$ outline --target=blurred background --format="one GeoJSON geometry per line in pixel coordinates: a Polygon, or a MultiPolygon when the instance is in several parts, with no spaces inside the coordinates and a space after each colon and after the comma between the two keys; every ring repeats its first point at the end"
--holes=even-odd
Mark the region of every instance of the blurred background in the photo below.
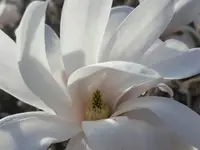
{"type": "MultiPolygon", "coordinates": [[[[15,40],[15,36],[14,32],[19,23],[22,16],[28,4],[34,0],[0,0],[0,28],[14,40],[15,40]]],[[[190,101],[190,108],[194,110],[200,114],[200,76],[198,75],[187,79],[169,82],[168,85],[173,89],[174,93],[174,99],[186,105],[188,104],[188,101],[190,101]]],[[[35,111],[35,108],[24,103],[19,101],[15,98],[1,90],[0,91],[0,118],[13,114],[21,112],[31,111],[35,111]]],[[[60,20],[61,12],[64,0],[50,0],[50,2],[47,11],[46,23],[52,27],[56,32],[59,36],[59,32],[60,20]]],[[[190,38],[194,44],[195,48],[200,45],[199,39],[198,41],[193,35],[189,33],[180,31],[177,31],[172,34],[168,36],[178,36],[184,39],[186,38],[190,38]]],[[[135,7],[139,4],[137,0],[114,0],[113,6],[123,5],[127,5],[135,7]]],[[[146,92],[145,95],[156,95],[170,97],[167,93],[160,91],[157,87],[146,92]]],[[[196,33],[199,34],[199,27],[194,25],[193,21],[188,25],[191,29],[192,27],[196,33]]]]}

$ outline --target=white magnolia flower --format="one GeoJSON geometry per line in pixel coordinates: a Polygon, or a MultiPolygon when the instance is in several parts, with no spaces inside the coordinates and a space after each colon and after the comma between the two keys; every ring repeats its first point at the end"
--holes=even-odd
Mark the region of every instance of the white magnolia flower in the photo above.
{"type": "Polygon", "coordinates": [[[183,53],[181,49],[169,48],[183,43],[174,42],[164,43],[158,39],[170,21],[173,13],[173,0],[154,0],[144,2],[133,11],[132,8],[124,6],[111,9],[112,0],[66,0],[63,7],[60,40],[52,29],[44,23],[47,3],[38,1],[31,3],[25,13],[17,31],[17,45],[1,31],[0,50],[0,87],[22,101],[44,110],[44,112],[32,112],[13,115],[0,120],[0,149],[11,150],[45,150],[52,143],[63,141],[70,139],[67,150],[84,150],[88,149],[99,150],[150,150],[191,150],[195,147],[200,149],[200,118],[195,112],[173,100],[159,97],[149,97],[137,98],[146,90],[168,79],[178,79],[188,77],[200,73],[199,49],[189,50],[183,53]],[[134,62],[141,62],[140,65],[134,62]]]}

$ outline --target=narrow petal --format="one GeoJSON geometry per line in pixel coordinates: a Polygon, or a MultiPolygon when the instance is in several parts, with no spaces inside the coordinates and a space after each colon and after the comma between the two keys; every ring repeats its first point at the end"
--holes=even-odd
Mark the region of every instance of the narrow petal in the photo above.
{"type": "MultiPolygon", "coordinates": [[[[153,81],[161,78],[156,72],[141,65],[133,63],[123,62],[111,62],[101,63],[85,67],[80,69],[75,72],[69,77],[68,84],[68,91],[77,114],[82,120],[84,113],[83,114],[84,108],[87,103],[91,98],[92,94],[98,89],[102,94],[103,99],[109,106],[111,110],[115,107],[119,98],[126,93],[129,88],[136,86],[143,83],[153,81]]],[[[140,95],[143,93],[134,93],[140,95]]],[[[142,90],[137,91],[141,92],[142,90]]]]}
{"type": "Polygon", "coordinates": [[[110,16],[109,19],[104,35],[103,40],[101,44],[101,47],[98,58],[98,62],[101,62],[108,59],[107,56],[108,58],[107,52],[104,50],[108,50],[107,51],[109,50],[104,48],[107,46],[107,45],[112,36],[115,32],[117,28],[125,19],[133,10],[133,8],[128,6],[120,6],[116,7],[113,7],[111,10],[110,16]]]}
{"type": "Polygon", "coordinates": [[[200,61],[199,57],[200,55],[200,49],[198,48],[194,49],[191,49],[190,51],[183,53],[171,58],[160,62],[150,66],[152,68],[157,71],[160,75],[167,79],[181,79],[190,77],[196,75],[200,73],[200,67],[199,69],[200,61]]]}
{"type": "MultiPolygon", "coordinates": [[[[147,0],[142,3],[136,8],[135,8],[125,21],[119,26],[109,42],[106,48],[110,50],[107,54],[109,56],[109,60],[114,60],[133,61],[137,60],[158,38],[167,26],[171,19],[173,12],[173,7],[174,5],[173,0],[153,0],[149,1],[147,0]]],[[[109,51],[104,50],[107,52],[109,51]]]]}
{"type": "Polygon", "coordinates": [[[102,39],[105,31],[109,16],[112,4],[112,0],[100,0],[102,1],[94,0],[66,0],[63,7],[61,22],[61,44],[62,52],[64,56],[64,63],[67,71],[72,72],[85,64],[91,64],[97,62],[97,54],[99,50],[102,39]],[[78,55],[81,58],[79,59],[73,57],[78,55]],[[77,61],[71,62],[74,58],[77,61]],[[71,61],[67,60],[68,57],[71,61]],[[83,63],[79,62],[83,60],[83,63]]]}
{"type": "Polygon", "coordinates": [[[43,110],[47,112],[53,112],[54,111],[47,106],[44,103],[41,99],[32,93],[26,85],[23,80],[20,73],[18,66],[17,58],[19,54],[19,51],[17,50],[17,46],[12,39],[7,36],[1,29],[0,31],[0,46],[1,44],[0,51],[1,55],[0,56],[0,82],[0,88],[5,91],[9,93],[20,100],[31,105],[43,110]]]}
{"type": "Polygon", "coordinates": [[[45,26],[45,43],[46,53],[48,61],[48,63],[50,67],[50,69],[53,75],[56,80],[60,85],[63,89],[64,90],[66,90],[67,76],[65,72],[65,70],[62,58],[60,43],[60,39],[59,38],[50,26],[46,25],[45,26]]]}
{"type": "Polygon", "coordinates": [[[63,70],[64,70],[64,65],[62,61],[62,58],[60,44],[60,40],[59,38],[50,26],[46,25],[45,26],[45,45],[48,61],[50,68],[53,74],[54,73],[58,71],[63,70]]]}
{"type": "Polygon", "coordinates": [[[47,113],[41,112],[34,112],[30,113],[24,113],[11,116],[5,118],[0,121],[0,134],[1,140],[0,145],[0,149],[13,150],[46,150],[49,146],[50,144],[58,142],[65,141],[74,136],[80,131],[80,128],[74,124],[60,118],[54,115],[51,115],[47,113]]]}
{"type": "MultiPolygon", "coordinates": [[[[102,120],[93,122],[91,121],[87,121],[83,122],[83,129],[85,133],[88,140],[88,143],[91,148],[91,149],[100,150],[134,150],[132,149],[141,150],[149,150],[147,149],[154,150],[177,150],[176,143],[173,143],[167,131],[161,128],[157,127],[155,127],[141,120],[130,120],[123,117],[117,117],[113,119],[102,120]]],[[[181,150],[183,149],[178,149],[181,150]]]]}
{"type": "Polygon", "coordinates": [[[18,44],[21,49],[23,53],[19,62],[19,66],[21,74],[24,80],[27,85],[32,91],[35,94],[39,97],[51,108],[59,115],[65,116],[70,115],[69,101],[66,95],[59,84],[55,80],[51,73],[46,54],[45,45],[45,35],[44,37],[45,29],[45,12],[47,3],[39,1],[34,1],[36,2],[31,3],[27,9],[24,15],[18,31],[17,38],[18,44]]]}
{"type": "Polygon", "coordinates": [[[70,139],[69,143],[67,144],[67,148],[64,150],[92,150],[88,147],[87,140],[84,133],[82,132],[80,132],[80,133],[70,139]]]}
{"type": "Polygon", "coordinates": [[[114,116],[122,114],[126,112],[132,111],[134,110],[147,109],[151,111],[156,114],[165,125],[171,130],[188,143],[194,146],[198,149],[200,149],[200,145],[199,141],[200,137],[200,132],[199,128],[200,124],[200,119],[199,115],[187,107],[174,100],[168,98],[160,97],[143,97],[141,98],[136,99],[138,100],[133,100],[127,101],[119,106],[117,111],[114,116]]]}

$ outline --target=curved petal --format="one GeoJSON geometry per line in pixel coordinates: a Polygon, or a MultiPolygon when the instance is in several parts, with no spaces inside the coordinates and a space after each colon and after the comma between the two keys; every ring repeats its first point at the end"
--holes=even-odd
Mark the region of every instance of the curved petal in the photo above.
{"type": "Polygon", "coordinates": [[[139,110],[134,110],[123,114],[123,116],[125,116],[129,118],[130,119],[138,120],[142,120],[160,129],[159,131],[167,133],[170,139],[171,144],[173,144],[173,146],[174,150],[197,150],[196,148],[192,146],[187,143],[182,139],[170,130],[166,128],[166,127],[163,123],[161,119],[154,113],[148,109],[137,109],[139,110]]]}
{"type": "Polygon", "coordinates": [[[159,39],[157,39],[151,46],[147,51],[151,49],[153,49],[163,44],[163,41],[159,39]]]}
{"type": "Polygon", "coordinates": [[[198,0],[177,0],[176,4],[175,5],[175,12],[171,22],[166,30],[165,34],[169,34],[174,31],[175,31],[182,26],[186,25],[190,23],[195,20],[195,19],[198,15],[200,12],[200,8],[199,10],[200,5],[200,1],[198,0]]]}
{"type": "Polygon", "coordinates": [[[144,53],[138,61],[139,63],[148,66],[152,67],[151,66],[157,63],[159,64],[162,61],[169,59],[189,50],[185,44],[177,40],[173,40],[171,39],[168,41],[163,42],[165,43],[160,43],[159,45],[155,47],[154,45],[144,53]]]}
{"type": "Polygon", "coordinates": [[[127,6],[116,6],[118,7],[113,7],[110,14],[109,19],[104,35],[103,40],[101,44],[101,48],[99,52],[98,61],[98,62],[102,62],[107,57],[107,53],[103,51],[107,49],[104,48],[107,46],[107,45],[112,36],[115,32],[117,28],[125,19],[133,10],[134,8],[127,6]]]}
{"type": "Polygon", "coordinates": [[[81,132],[75,136],[71,138],[67,145],[67,148],[64,150],[92,150],[88,147],[87,140],[84,133],[82,132],[81,132]]]}
{"type": "Polygon", "coordinates": [[[64,65],[62,61],[61,49],[60,44],[60,40],[59,38],[50,26],[46,25],[45,26],[45,46],[49,65],[52,72],[53,73],[58,72],[56,71],[64,70],[64,65]]]}
{"type": "Polygon", "coordinates": [[[185,52],[185,51],[189,51],[189,47],[183,42],[179,40],[173,39],[169,39],[164,42],[166,47],[179,50],[185,52]]]}
{"type": "Polygon", "coordinates": [[[158,73],[166,79],[181,79],[190,77],[196,75],[200,73],[200,67],[199,69],[200,61],[199,57],[200,55],[200,49],[198,48],[194,49],[193,49],[187,52],[182,53],[178,55],[168,59],[152,65],[150,67],[157,71],[158,73]]]}
{"type": "Polygon", "coordinates": [[[160,89],[160,90],[169,94],[171,98],[172,97],[174,96],[174,93],[172,89],[171,90],[171,86],[170,88],[167,84],[161,83],[156,86],[160,89]]]}
{"type": "Polygon", "coordinates": [[[134,110],[147,109],[151,111],[156,114],[165,125],[180,137],[188,143],[194,146],[199,149],[200,149],[200,145],[199,141],[200,137],[200,132],[199,128],[200,124],[200,116],[196,113],[186,106],[185,106],[174,100],[168,98],[160,97],[143,97],[133,100],[127,101],[119,106],[114,116],[115,116],[134,110]]]}
{"type": "Polygon", "coordinates": [[[64,59],[64,64],[68,73],[69,74],[86,64],[86,65],[94,63],[97,61],[97,53],[98,53],[108,20],[110,11],[111,10],[112,0],[103,0],[99,1],[89,0],[66,0],[63,7],[61,22],[61,47],[64,59]],[[80,59],[75,58],[76,55],[80,56],[80,59]],[[70,59],[70,61],[66,59],[70,59]],[[83,61],[82,63],[79,61],[83,61]],[[74,59],[77,61],[72,60],[74,59]]]}
{"type": "Polygon", "coordinates": [[[49,146],[50,144],[67,140],[72,137],[76,135],[80,130],[80,128],[74,124],[68,121],[62,119],[54,115],[51,115],[47,113],[41,112],[32,112],[30,113],[24,113],[10,116],[5,118],[0,121],[0,134],[1,136],[0,149],[13,150],[26,150],[24,149],[33,150],[46,150],[49,146]]]}
{"type": "Polygon", "coordinates": [[[36,2],[31,3],[27,9],[24,15],[18,31],[17,38],[18,44],[22,49],[22,55],[19,64],[20,71],[23,78],[28,87],[32,90],[32,92],[42,99],[47,105],[51,108],[59,115],[65,116],[70,115],[70,110],[68,98],[60,86],[56,81],[52,75],[48,63],[45,48],[45,39],[44,35],[45,31],[45,26],[44,22],[45,18],[45,12],[47,3],[39,1],[34,1],[36,2]]]}
{"type": "Polygon", "coordinates": [[[7,36],[1,29],[0,31],[0,46],[1,44],[0,51],[0,88],[9,93],[20,100],[31,105],[43,110],[47,112],[49,112],[53,113],[53,110],[46,106],[42,100],[31,92],[24,82],[19,71],[18,65],[17,58],[19,51],[17,51],[17,46],[12,39],[7,36]]]}
{"type": "Polygon", "coordinates": [[[195,29],[192,28],[194,27],[186,26],[187,25],[183,26],[180,28],[179,29],[177,32],[177,33],[172,34],[167,37],[163,37],[166,38],[175,39],[185,44],[188,48],[192,48],[196,47],[199,43],[200,39],[200,37],[198,33],[195,29]],[[179,33],[180,31],[180,35],[179,33]]]}
{"type": "Polygon", "coordinates": [[[197,47],[196,46],[196,42],[191,34],[187,32],[183,32],[183,34],[181,35],[174,35],[169,38],[176,39],[178,41],[180,41],[186,45],[187,45],[187,46],[189,49],[197,47]]]}
{"type": "MultiPolygon", "coordinates": [[[[150,69],[138,64],[133,63],[116,61],[117,62],[111,62],[101,63],[85,67],[80,69],[75,72],[69,77],[68,84],[68,91],[77,114],[82,120],[84,115],[83,111],[85,106],[90,99],[93,93],[98,89],[102,93],[102,97],[104,101],[108,104],[111,110],[112,111],[117,103],[118,99],[127,92],[130,87],[136,86],[145,82],[152,81],[156,80],[161,78],[156,72],[150,69]]],[[[139,95],[143,93],[135,93],[139,95]]]]}
{"type": "Polygon", "coordinates": [[[98,121],[83,122],[83,129],[85,133],[88,140],[88,143],[91,148],[91,149],[100,150],[134,150],[132,149],[141,150],[149,150],[147,149],[154,150],[183,150],[181,149],[176,149],[177,147],[177,143],[173,143],[169,133],[168,133],[167,129],[159,127],[155,127],[141,120],[133,120],[135,119],[130,120],[126,118],[122,117],[117,117],[113,119],[102,120],[98,121]]]}
{"type": "Polygon", "coordinates": [[[52,73],[57,82],[62,86],[63,90],[66,90],[67,76],[65,72],[65,70],[62,58],[60,43],[60,39],[59,38],[50,26],[46,25],[45,26],[45,43],[46,53],[48,61],[49,66],[52,73]]]}
{"type": "Polygon", "coordinates": [[[156,41],[167,26],[171,19],[173,12],[173,7],[174,5],[173,0],[153,0],[149,1],[147,0],[142,3],[136,8],[132,11],[132,12],[123,23],[119,26],[107,45],[105,52],[107,53],[107,60],[115,60],[132,61],[136,61],[152,44],[156,41]]]}
{"type": "Polygon", "coordinates": [[[141,83],[142,84],[135,85],[131,87],[125,91],[124,92],[125,94],[120,97],[119,98],[117,102],[117,103],[114,108],[115,108],[122,103],[130,99],[130,98],[134,99],[137,98],[150,89],[154,87],[156,87],[161,83],[165,82],[166,81],[162,78],[158,78],[153,80],[152,80],[141,83]]]}

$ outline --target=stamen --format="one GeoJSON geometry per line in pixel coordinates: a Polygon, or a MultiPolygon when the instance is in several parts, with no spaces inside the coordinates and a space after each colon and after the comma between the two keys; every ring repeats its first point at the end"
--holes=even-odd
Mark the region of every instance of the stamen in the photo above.
{"type": "Polygon", "coordinates": [[[109,107],[107,105],[102,99],[102,95],[100,91],[98,90],[96,90],[92,95],[92,97],[88,104],[86,105],[85,112],[85,120],[96,120],[105,119],[109,117],[110,113],[109,107]]]}

